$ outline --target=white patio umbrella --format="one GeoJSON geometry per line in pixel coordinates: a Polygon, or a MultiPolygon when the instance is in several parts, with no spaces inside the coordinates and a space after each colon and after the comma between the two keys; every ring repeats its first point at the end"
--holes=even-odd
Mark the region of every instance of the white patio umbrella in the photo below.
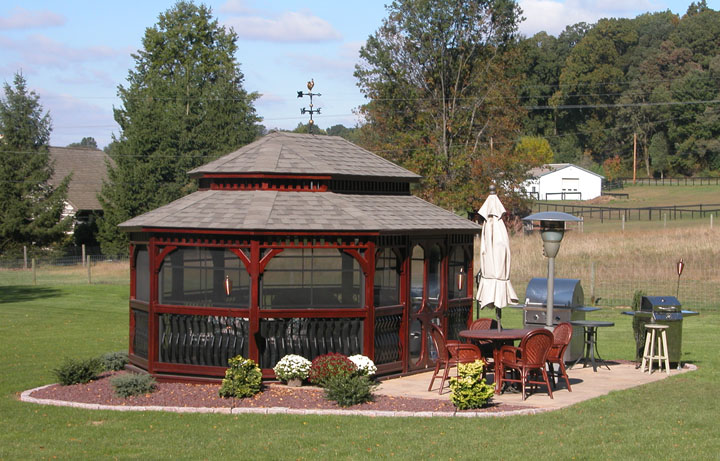
{"type": "Polygon", "coordinates": [[[501,309],[511,303],[515,303],[519,300],[509,280],[511,263],[511,256],[507,229],[501,218],[506,211],[492,188],[490,194],[478,212],[486,220],[481,234],[480,253],[480,278],[477,295],[477,300],[482,310],[486,307],[496,308],[496,315],[498,322],[498,329],[501,329],[501,309]]]}

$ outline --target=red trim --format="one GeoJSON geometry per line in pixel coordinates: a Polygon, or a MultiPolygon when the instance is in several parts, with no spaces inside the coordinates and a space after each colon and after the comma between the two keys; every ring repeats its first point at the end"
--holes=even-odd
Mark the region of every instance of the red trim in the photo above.
{"type": "Polygon", "coordinates": [[[256,339],[259,332],[259,287],[261,270],[260,265],[260,246],[258,240],[252,240],[251,245],[250,268],[249,272],[251,280],[251,284],[249,320],[249,333],[248,337],[249,341],[248,352],[249,357],[257,363],[259,362],[259,350],[257,346],[256,339]]]}
{"type": "Polygon", "coordinates": [[[331,180],[332,176],[308,175],[278,175],[258,173],[235,173],[231,174],[225,173],[206,173],[199,177],[199,179],[222,179],[226,178],[241,179],[298,179],[321,180],[331,180]]]}
{"type": "Polygon", "coordinates": [[[155,260],[156,266],[152,266],[155,272],[159,272],[162,264],[166,256],[177,249],[177,246],[169,245],[164,247],[155,260]]]}
{"type": "MultiPolygon", "coordinates": [[[[155,311],[155,307],[158,301],[158,269],[150,270],[150,295],[148,315],[148,372],[154,373],[154,365],[158,356],[158,345],[159,341],[155,311]]],[[[156,242],[154,236],[149,239],[148,251],[149,257],[149,268],[154,268],[159,267],[156,242]]]]}
{"type": "Polygon", "coordinates": [[[229,252],[230,251],[237,256],[242,261],[245,266],[246,270],[249,272],[251,264],[250,260],[240,248],[228,248],[229,252]]]}
{"type": "Polygon", "coordinates": [[[156,362],[153,368],[153,373],[176,373],[192,375],[223,376],[227,367],[196,365],[178,363],[156,362]]]}
{"type": "Polygon", "coordinates": [[[147,370],[148,366],[148,361],[145,359],[134,354],[129,354],[129,359],[130,363],[142,368],[142,369],[147,370]]]}
{"type": "Polygon", "coordinates": [[[229,308],[207,307],[172,305],[157,305],[153,311],[158,314],[165,313],[172,314],[189,315],[222,316],[238,318],[249,318],[249,308],[229,308]]]}
{"type": "Polygon", "coordinates": [[[328,186],[319,184],[312,187],[308,185],[297,185],[293,186],[282,184],[270,184],[267,182],[263,182],[259,184],[224,184],[212,183],[208,190],[231,191],[268,191],[291,192],[328,192],[328,186]]]}
{"type": "MultiPolygon", "coordinates": [[[[267,265],[273,257],[281,253],[282,253],[283,249],[271,249],[268,253],[263,256],[261,260],[259,257],[259,250],[258,253],[258,275],[263,273],[267,265]]],[[[258,291],[258,297],[259,295],[259,289],[258,291]]],[[[259,299],[258,304],[259,306],[259,299]]]]}
{"type": "Polygon", "coordinates": [[[297,231],[293,230],[281,231],[241,231],[225,230],[203,229],[195,229],[179,228],[175,229],[167,228],[143,227],[137,232],[187,234],[234,235],[251,237],[260,236],[276,236],[280,235],[285,236],[314,236],[321,238],[324,236],[346,236],[353,237],[364,236],[375,237],[381,234],[377,232],[338,231],[297,231]]]}
{"type": "Polygon", "coordinates": [[[265,309],[260,310],[259,317],[263,319],[282,318],[367,318],[368,314],[366,308],[348,308],[346,309],[265,309]]]}

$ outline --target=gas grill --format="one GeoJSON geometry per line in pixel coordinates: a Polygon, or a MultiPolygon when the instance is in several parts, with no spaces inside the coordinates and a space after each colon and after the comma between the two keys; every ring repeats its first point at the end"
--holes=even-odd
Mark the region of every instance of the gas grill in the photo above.
{"type": "MultiPolygon", "coordinates": [[[[587,312],[599,310],[599,308],[583,306],[584,302],[584,292],[579,279],[565,279],[555,278],[553,294],[553,314],[552,325],[575,320],[584,320],[587,312]]],[[[547,278],[532,278],[528,284],[526,290],[526,301],[524,307],[524,324],[525,328],[534,327],[542,327],[546,326],[547,310],[547,278]]],[[[571,342],[566,351],[564,358],[566,362],[574,361],[582,355],[584,344],[584,334],[583,327],[574,326],[571,342]]]]}
{"type": "Polygon", "coordinates": [[[683,310],[680,301],[674,296],[642,296],[639,311],[622,312],[625,314],[634,316],[633,327],[636,343],[636,361],[640,362],[644,350],[646,323],[656,323],[668,326],[667,334],[669,360],[681,368],[682,342],[682,325],[684,317],[698,315],[696,311],[683,310]]]}

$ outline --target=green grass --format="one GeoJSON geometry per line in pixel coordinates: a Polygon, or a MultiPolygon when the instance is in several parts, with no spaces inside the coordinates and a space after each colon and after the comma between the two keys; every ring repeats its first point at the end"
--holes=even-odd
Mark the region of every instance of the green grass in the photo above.
{"type": "MultiPolygon", "coordinates": [[[[720,439],[714,435],[720,404],[716,397],[720,389],[717,348],[720,314],[710,308],[684,322],[683,357],[701,369],[638,388],[615,393],[562,410],[542,415],[484,419],[446,418],[385,418],[317,416],[179,414],[149,412],[143,413],[84,410],[22,403],[17,400],[20,391],[52,382],[52,371],[66,356],[87,357],[127,348],[127,286],[76,286],[1,287],[0,299],[0,459],[76,458],[213,459],[367,459],[382,458],[421,459],[430,458],[455,459],[501,458],[506,459],[718,459],[720,439]]],[[[631,317],[621,315],[619,310],[607,309],[588,315],[594,319],[613,320],[617,326],[599,331],[600,352],[605,358],[633,358],[631,317]]],[[[520,325],[520,311],[504,310],[505,326],[520,325]]]]}

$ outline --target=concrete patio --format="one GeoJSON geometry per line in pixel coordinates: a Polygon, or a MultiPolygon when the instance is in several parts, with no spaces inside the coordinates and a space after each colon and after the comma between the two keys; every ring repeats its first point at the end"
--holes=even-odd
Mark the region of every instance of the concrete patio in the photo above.
{"type": "MultiPolygon", "coordinates": [[[[608,361],[609,369],[599,366],[596,372],[590,367],[577,366],[567,371],[573,391],[569,393],[563,379],[553,392],[554,399],[550,398],[544,387],[540,386],[538,390],[523,401],[520,393],[507,392],[493,397],[495,402],[524,406],[544,410],[552,410],[562,408],[618,390],[622,390],[665,379],[669,376],[664,372],[655,371],[651,374],[641,372],[633,362],[618,362],[608,361]]],[[[438,393],[440,379],[435,380],[433,392],[427,390],[433,372],[430,371],[404,377],[384,380],[375,393],[379,394],[430,399],[450,399],[450,391],[446,384],[442,394],[438,393]]],[[[671,369],[670,377],[696,369],[695,365],[685,364],[681,370],[671,369]]],[[[488,373],[487,382],[493,383],[494,373],[488,373]]],[[[455,376],[455,369],[452,368],[450,376],[455,376]]]]}

